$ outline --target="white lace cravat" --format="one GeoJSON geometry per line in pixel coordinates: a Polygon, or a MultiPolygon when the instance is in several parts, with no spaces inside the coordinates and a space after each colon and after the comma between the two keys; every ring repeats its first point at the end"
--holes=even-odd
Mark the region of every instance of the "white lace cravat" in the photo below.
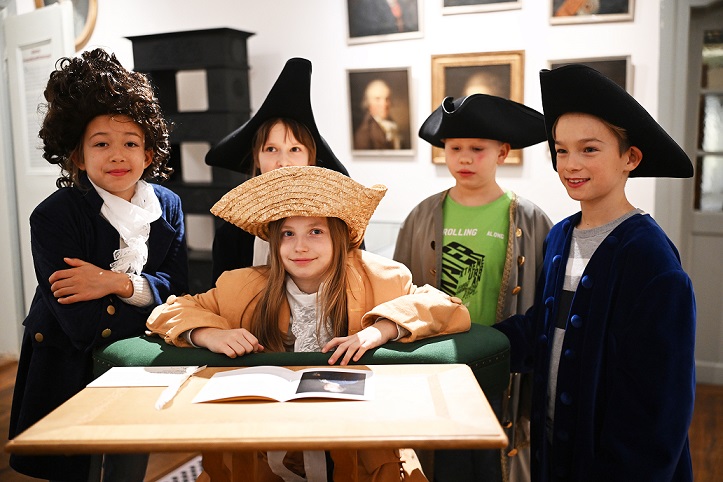
{"type": "Polygon", "coordinates": [[[161,216],[161,208],[160,203],[151,185],[141,180],[136,185],[135,193],[130,202],[108,192],[91,182],[91,183],[105,203],[101,208],[101,213],[110,224],[117,230],[126,246],[114,251],[114,261],[110,267],[113,272],[140,274],[147,260],[148,254],[147,242],[150,232],[150,224],[161,216]]]}

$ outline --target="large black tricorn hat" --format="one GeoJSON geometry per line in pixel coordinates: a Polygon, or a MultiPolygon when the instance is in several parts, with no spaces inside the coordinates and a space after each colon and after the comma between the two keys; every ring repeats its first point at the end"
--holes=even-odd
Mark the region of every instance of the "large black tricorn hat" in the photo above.
{"type": "Polygon", "coordinates": [[[530,146],[544,141],[546,137],[543,115],[537,111],[519,103],[499,97],[485,94],[474,94],[454,100],[452,97],[445,98],[440,106],[423,122],[418,136],[437,147],[444,147],[444,138],[471,138],[490,139],[508,143],[514,149],[530,146]]]}
{"type": "Polygon", "coordinates": [[[543,108],[548,141],[554,169],[556,169],[556,152],[552,130],[557,119],[565,113],[582,113],[594,115],[614,125],[625,129],[631,145],[640,149],[644,157],[637,168],[630,172],[630,177],[661,177],[684,178],[693,176],[693,166],[688,156],[684,151],[637,101],[624,88],[594,69],[580,64],[571,64],[551,70],[544,69],[540,71],[540,80],[543,108]]]}
{"type": "Polygon", "coordinates": [[[205,158],[206,165],[221,167],[248,174],[253,170],[252,146],[255,133],[264,122],[272,118],[289,118],[306,125],[316,144],[317,158],[316,166],[328,168],[347,175],[347,171],[320,134],[314,119],[310,98],[312,64],[309,60],[301,58],[293,58],[288,60],[278,78],[261,106],[252,118],[225,137],[210,149],[205,158]]]}

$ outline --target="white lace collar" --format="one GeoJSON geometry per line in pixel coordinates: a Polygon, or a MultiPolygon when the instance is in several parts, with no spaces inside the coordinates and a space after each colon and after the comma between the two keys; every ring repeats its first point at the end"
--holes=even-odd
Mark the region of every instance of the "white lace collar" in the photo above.
{"type": "Polygon", "coordinates": [[[317,337],[317,326],[319,319],[317,293],[310,294],[302,292],[293,281],[290,277],[287,276],[286,283],[286,291],[291,313],[291,331],[295,338],[294,347],[294,352],[310,352],[319,351],[332,337],[324,327],[320,331],[320,337],[317,337]]]}

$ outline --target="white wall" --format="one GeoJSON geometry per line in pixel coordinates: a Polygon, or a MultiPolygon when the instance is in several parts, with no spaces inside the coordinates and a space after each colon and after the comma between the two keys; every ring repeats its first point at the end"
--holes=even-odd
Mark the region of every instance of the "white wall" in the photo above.
{"type": "MultiPolygon", "coordinates": [[[[138,0],[106,1],[100,0],[97,25],[86,49],[100,46],[112,50],[127,67],[133,64],[131,42],[123,37],[178,31],[224,27],[254,32],[248,41],[252,108],[259,106],[288,58],[298,56],[312,60],[312,104],[320,131],[355,179],[365,184],[384,183],[390,188],[373,219],[377,221],[401,221],[420,200],[451,185],[453,180],[444,166],[432,165],[430,145],[417,138],[415,156],[382,158],[352,157],[346,70],[389,67],[411,67],[413,133],[431,112],[431,55],[525,50],[525,79],[524,102],[541,111],[538,72],[553,60],[631,55],[634,73],[634,96],[655,116],[657,106],[659,17],[659,0],[637,1],[634,22],[563,25],[549,25],[550,1],[524,0],[521,10],[442,16],[442,0],[421,0],[424,38],[347,46],[346,2],[323,0],[274,0],[270,3],[251,0],[211,0],[202,4],[192,0],[138,0]]],[[[502,185],[538,203],[555,222],[579,208],[569,199],[550,166],[549,154],[544,143],[525,150],[523,166],[504,166],[498,171],[502,185]]],[[[632,203],[654,215],[655,180],[630,180],[628,192],[632,203]]],[[[33,0],[18,0],[18,11],[35,8],[33,0]]]]}
{"type": "MultiPolygon", "coordinates": [[[[431,56],[440,54],[475,53],[520,50],[525,52],[524,85],[524,103],[541,111],[538,74],[550,61],[630,55],[633,69],[633,94],[655,117],[658,109],[660,0],[636,1],[634,22],[625,22],[550,26],[550,0],[523,0],[521,10],[442,16],[442,0],[421,0],[423,38],[347,46],[346,2],[339,0],[274,0],[263,2],[256,0],[99,0],[96,28],[86,48],[103,47],[114,52],[126,67],[133,68],[132,44],[126,37],[171,32],[225,27],[254,32],[248,43],[252,108],[258,108],[288,58],[299,56],[312,60],[312,103],[318,128],[355,179],[365,184],[385,183],[389,188],[372,221],[400,222],[417,203],[429,195],[452,185],[453,181],[445,166],[431,164],[431,146],[417,138],[414,142],[415,155],[407,157],[373,158],[352,156],[346,70],[410,66],[413,133],[431,112],[431,56]]],[[[569,199],[551,167],[546,144],[525,149],[523,165],[501,167],[498,172],[501,184],[539,204],[555,222],[579,208],[569,199]]],[[[656,181],[652,179],[632,180],[628,184],[628,194],[633,204],[654,215],[656,181]]],[[[0,320],[0,333],[16,333],[19,322],[14,314],[6,313],[0,320]]],[[[34,10],[35,0],[16,0],[19,15],[34,10]]],[[[0,251],[12,250],[0,238],[0,251]]]]}

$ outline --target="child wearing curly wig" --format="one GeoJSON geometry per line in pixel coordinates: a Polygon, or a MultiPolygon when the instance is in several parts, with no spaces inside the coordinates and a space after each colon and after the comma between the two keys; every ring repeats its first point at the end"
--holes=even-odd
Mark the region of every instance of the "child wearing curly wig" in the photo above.
{"type": "MultiPolygon", "coordinates": [[[[44,159],[60,166],[59,189],[38,205],[30,217],[32,252],[38,286],[26,319],[10,420],[10,439],[22,432],[91,382],[91,352],[96,347],[143,333],[150,310],[171,294],[188,292],[187,252],[180,198],[166,188],[144,180],[168,178],[172,170],[165,165],[169,157],[168,127],[147,77],[124,69],[115,56],[97,48],[77,58],[60,58],[45,90],[46,112],[39,135],[44,145],[44,159]]],[[[90,456],[11,456],[10,464],[16,471],[35,477],[56,480],[89,480],[90,456]]]]}

